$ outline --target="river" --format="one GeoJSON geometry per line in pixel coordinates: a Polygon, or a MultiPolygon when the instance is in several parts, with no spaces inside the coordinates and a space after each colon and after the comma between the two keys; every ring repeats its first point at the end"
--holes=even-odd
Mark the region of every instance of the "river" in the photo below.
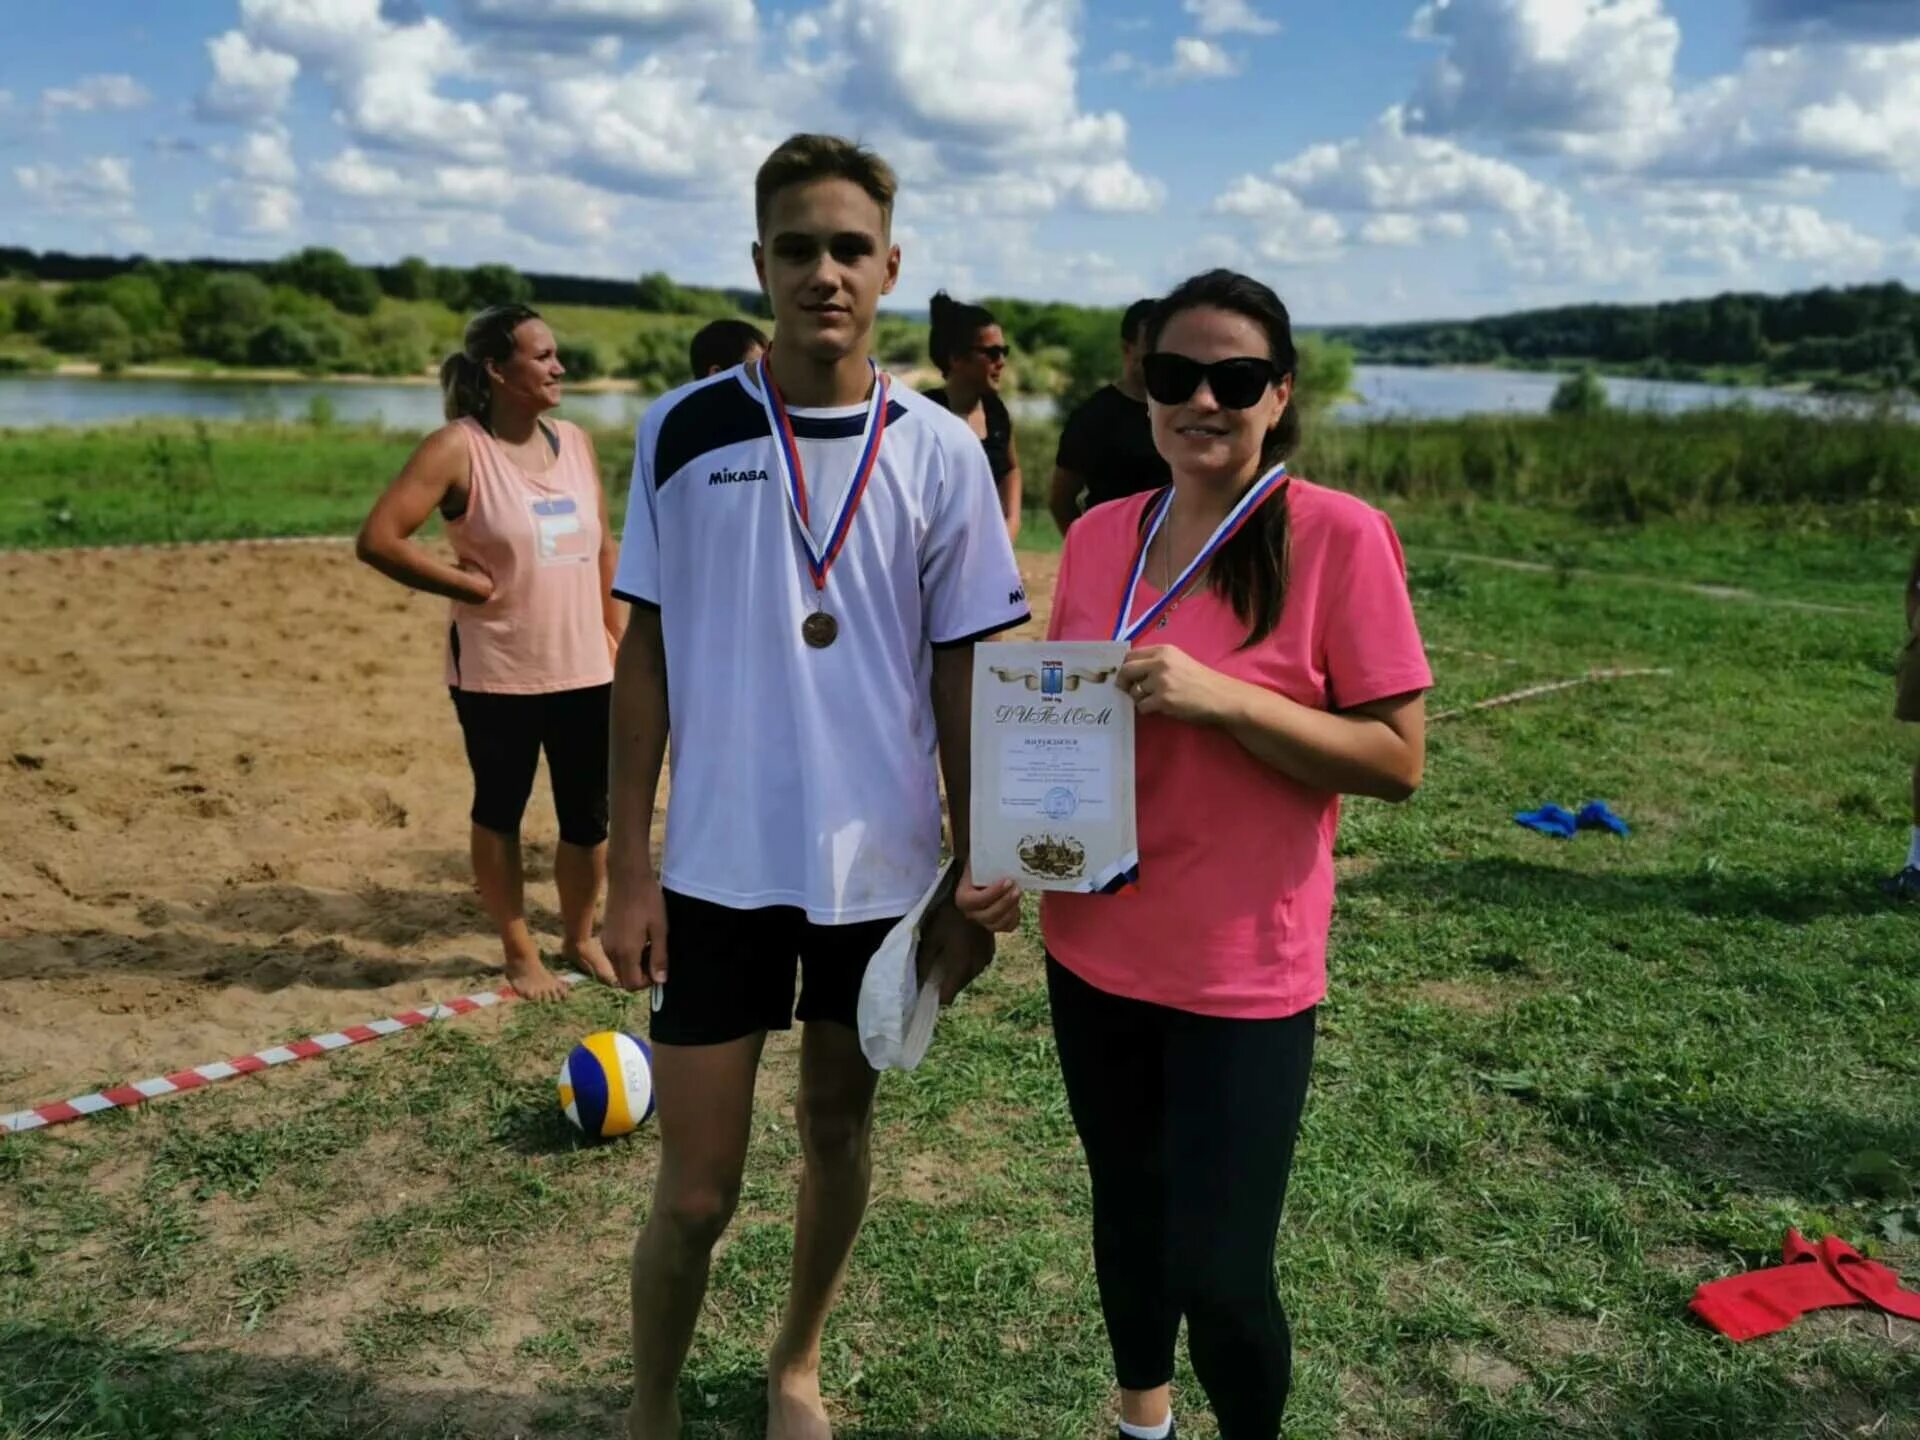
{"type": "MultiPolygon", "coordinates": [[[[118,379],[62,376],[0,375],[0,428],[86,426],[155,417],[196,417],[212,420],[302,420],[321,397],[340,423],[376,422],[402,431],[426,431],[440,421],[440,393],[432,386],[389,382],[118,379]]],[[[1555,374],[1484,369],[1420,368],[1362,365],[1354,373],[1355,398],[1336,408],[1340,419],[1398,416],[1441,418],[1478,413],[1541,413],[1563,377],[1555,374]]],[[[1764,408],[1824,408],[1837,403],[1780,391],[1610,378],[1604,381],[1613,403],[1627,408],[1677,411],[1741,402],[1764,408]]],[[[591,426],[618,426],[633,423],[650,399],[624,390],[570,394],[560,413],[591,426]]],[[[1049,399],[1016,396],[1010,401],[1016,416],[1042,417],[1053,409],[1049,399]]]]}

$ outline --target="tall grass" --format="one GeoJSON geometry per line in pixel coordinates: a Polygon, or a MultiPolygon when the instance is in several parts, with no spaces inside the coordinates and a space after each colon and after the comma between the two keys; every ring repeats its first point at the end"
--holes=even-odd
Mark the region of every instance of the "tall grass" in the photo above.
{"type": "MultiPolygon", "coordinates": [[[[1775,522],[1881,533],[1920,526],[1920,427],[1888,414],[1841,418],[1732,410],[1673,416],[1619,413],[1597,418],[1489,417],[1348,424],[1312,421],[1294,470],[1318,482],[1378,499],[1481,501],[1633,526],[1670,516],[1686,520],[1739,508],[1767,515],[1775,522]]],[[[0,432],[0,546],[129,542],[351,531],[403,462],[418,437],[358,425],[157,421],[114,427],[0,432]]],[[[1028,510],[1044,510],[1059,431],[1052,420],[1022,420],[1015,426],[1028,510]]],[[[622,517],[634,447],[631,429],[594,432],[616,522],[622,517]]]]}
{"type": "Polygon", "coordinates": [[[1920,428],[1886,411],[1852,417],[1732,409],[1669,415],[1618,412],[1594,417],[1480,417],[1313,425],[1296,468],[1322,483],[1372,496],[1487,499],[1576,509],[1592,519],[1632,523],[1654,517],[1707,514],[1726,506],[1920,505],[1920,428]]]}

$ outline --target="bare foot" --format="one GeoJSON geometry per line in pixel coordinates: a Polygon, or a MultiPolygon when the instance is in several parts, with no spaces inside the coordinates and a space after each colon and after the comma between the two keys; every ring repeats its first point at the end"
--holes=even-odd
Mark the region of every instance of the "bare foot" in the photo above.
{"type": "Polygon", "coordinates": [[[626,1440],[678,1440],[681,1433],[681,1418],[677,1398],[672,1398],[656,1413],[649,1407],[644,1412],[637,1394],[628,1410],[625,1428],[626,1440]]]}
{"type": "Polygon", "coordinates": [[[558,1001],[566,995],[568,987],[544,965],[536,948],[529,944],[524,950],[509,947],[505,960],[505,975],[513,990],[525,1000],[536,1002],[558,1001]]]}
{"type": "Polygon", "coordinates": [[[612,967],[599,941],[593,937],[577,944],[563,946],[562,958],[594,979],[613,987],[618,983],[612,967]]]}
{"type": "Polygon", "coordinates": [[[768,1383],[768,1417],[765,1440],[831,1440],[832,1431],[820,1393],[817,1369],[805,1370],[770,1368],[768,1383]]]}

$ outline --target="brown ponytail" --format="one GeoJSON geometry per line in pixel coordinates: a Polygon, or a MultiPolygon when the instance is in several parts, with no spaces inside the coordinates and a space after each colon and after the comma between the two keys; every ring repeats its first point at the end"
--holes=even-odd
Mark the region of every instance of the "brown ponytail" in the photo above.
{"type": "Polygon", "coordinates": [[[970,349],[981,330],[999,323],[986,307],[955,300],[943,289],[932,295],[929,305],[929,357],[943,377],[948,374],[952,357],[970,349]]]}
{"type": "MultiPolygon", "coordinates": [[[[1210,586],[1230,604],[1249,631],[1240,648],[1247,648],[1266,638],[1279,623],[1290,575],[1290,532],[1287,494],[1285,489],[1262,504],[1258,512],[1215,555],[1208,568],[1210,586]]],[[[1280,375],[1292,376],[1298,367],[1288,311],[1273,290],[1250,277],[1219,268],[1186,280],[1157,304],[1143,331],[1147,352],[1153,352],[1168,322],[1178,312],[1201,307],[1231,311],[1251,319],[1268,336],[1269,356],[1280,375]]],[[[1291,401],[1263,441],[1259,465],[1261,474],[1292,455],[1302,439],[1298,405],[1291,401]]],[[[1143,512],[1143,528],[1154,506],[1143,512]]]]}
{"type": "Polygon", "coordinates": [[[523,303],[490,307],[476,314],[466,326],[462,348],[446,356],[439,371],[445,416],[450,422],[470,415],[485,425],[490,425],[491,386],[486,363],[502,363],[512,357],[516,345],[515,332],[526,321],[540,318],[539,313],[523,303]]]}

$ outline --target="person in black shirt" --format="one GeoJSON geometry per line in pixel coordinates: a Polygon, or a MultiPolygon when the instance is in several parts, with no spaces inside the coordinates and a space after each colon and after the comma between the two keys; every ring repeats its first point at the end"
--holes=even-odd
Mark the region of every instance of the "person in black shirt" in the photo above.
{"type": "Polygon", "coordinates": [[[981,440],[995,482],[1010,539],[1017,539],[1021,515],[1022,479],[1009,411],[997,392],[1009,349],[999,324],[985,307],[958,302],[941,290],[931,298],[929,354],[947,383],[925,394],[965,420],[981,440]]]}
{"type": "Polygon", "coordinates": [[[1063,536],[1085,508],[1170,484],[1170,471],[1153,442],[1141,372],[1144,325],[1156,302],[1143,298],[1126,309],[1121,328],[1123,365],[1120,380],[1096,392],[1073,411],[1061,433],[1049,497],[1049,508],[1063,536]]]}

